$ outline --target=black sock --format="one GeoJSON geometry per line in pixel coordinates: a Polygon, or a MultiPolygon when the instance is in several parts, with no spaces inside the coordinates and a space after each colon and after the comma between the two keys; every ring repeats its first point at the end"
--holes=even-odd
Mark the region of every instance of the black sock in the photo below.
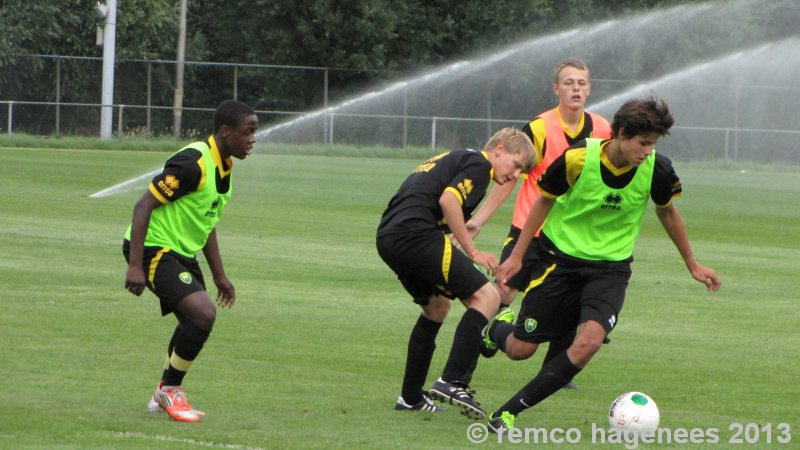
{"type": "Polygon", "coordinates": [[[498,348],[504,352],[506,351],[506,341],[508,336],[513,333],[515,327],[513,324],[504,322],[496,321],[492,326],[489,334],[491,340],[498,348]]]}
{"type": "Polygon", "coordinates": [[[468,308],[464,314],[456,329],[452,348],[442,375],[443,380],[449,382],[458,382],[466,385],[472,368],[476,365],[474,360],[477,360],[480,354],[480,350],[481,332],[484,326],[488,323],[488,319],[476,309],[468,308]]]}
{"type": "Polygon", "coordinates": [[[180,331],[175,340],[175,345],[170,359],[170,363],[164,375],[164,386],[180,386],[186,373],[197,356],[203,347],[211,331],[201,329],[191,322],[183,323],[180,331]]]}
{"type": "Polygon", "coordinates": [[[420,315],[410,335],[408,346],[406,364],[401,395],[408,404],[414,405],[423,400],[422,391],[436,346],[435,339],[442,324],[428,319],[420,315]]]}
{"type": "Polygon", "coordinates": [[[499,409],[495,414],[499,415],[505,410],[516,416],[522,411],[531,407],[539,403],[566,385],[581,369],[575,366],[569,359],[566,351],[564,351],[543,367],[537,376],[524,387],[499,409]]]}
{"type": "Polygon", "coordinates": [[[548,350],[543,360],[542,367],[545,365],[558,355],[568,349],[572,344],[576,335],[577,329],[573,329],[573,330],[550,341],[548,350]]]}
{"type": "Polygon", "coordinates": [[[162,372],[161,381],[166,377],[167,371],[169,367],[169,360],[173,353],[176,341],[181,332],[182,326],[179,321],[175,329],[168,345],[168,350],[165,363],[164,368],[162,372]]]}

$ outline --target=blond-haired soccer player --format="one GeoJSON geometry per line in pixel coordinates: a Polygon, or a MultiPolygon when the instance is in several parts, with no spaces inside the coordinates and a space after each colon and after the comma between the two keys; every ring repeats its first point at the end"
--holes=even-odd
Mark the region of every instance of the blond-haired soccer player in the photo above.
{"type": "Polygon", "coordinates": [[[495,285],[477,268],[476,263],[492,274],[498,266],[494,254],[478,250],[467,229],[465,222],[482,200],[492,180],[501,185],[514,182],[531,160],[534,149],[528,137],[517,129],[505,128],[494,134],[485,145],[483,151],[457,150],[441,154],[422,163],[409,175],[389,202],[378,227],[376,242],[379,255],[394,272],[405,289],[422,310],[409,338],[405,370],[400,397],[394,407],[399,410],[438,411],[444,410],[432,402],[431,397],[456,405],[464,415],[477,419],[485,416],[485,411],[473,397],[468,385],[470,369],[476,364],[480,351],[481,331],[500,305],[500,295],[495,285]],[[429,395],[423,389],[436,345],[436,336],[456,297],[467,307],[456,330],[449,358],[441,376],[434,384],[429,395]],[[460,249],[447,237],[451,232],[460,249]]]}

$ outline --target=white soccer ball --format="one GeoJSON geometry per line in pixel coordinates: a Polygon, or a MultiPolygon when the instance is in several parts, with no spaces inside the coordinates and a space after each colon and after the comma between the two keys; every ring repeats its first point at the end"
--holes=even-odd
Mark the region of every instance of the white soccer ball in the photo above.
{"type": "Polygon", "coordinates": [[[657,405],[650,396],[640,392],[628,392],[618,397],[611,405],[609,409],[609,425],[614,428],[635,432],[640,434],[645,433],[653,433],[657,430],[660,418],[660,414],[657,405]]]}

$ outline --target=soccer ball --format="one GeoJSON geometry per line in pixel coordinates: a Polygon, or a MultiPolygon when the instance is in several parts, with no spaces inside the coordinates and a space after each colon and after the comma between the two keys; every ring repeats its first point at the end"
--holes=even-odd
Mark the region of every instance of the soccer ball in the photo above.
{"type": "Polygon", "coordinates": [[[653,433],[657,430],[660,418],[659,410],[655,402],[646,394],[639,392],[629,392],[618,397],[611,405],[609,409],[609,424],[612,428],[616,428],[641,434],[644,433],[653,433]]]}

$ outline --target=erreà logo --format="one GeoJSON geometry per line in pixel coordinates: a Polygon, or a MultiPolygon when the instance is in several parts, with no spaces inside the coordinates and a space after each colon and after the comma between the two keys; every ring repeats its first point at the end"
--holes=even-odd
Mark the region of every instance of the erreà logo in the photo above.
{"type": "Polygon", "coordinates": [[[216,211],[215,211],[218,206],[218,200],[216,200],[211,204],[210,208],[205,214],[206,217],[216,217],[217,213],[216,211]]]}
{"type": "Polygon", "coordinates": [[[458,188],[461,193],[462,197],[462,198],[466,199],[473,189],[473,184],[471,180],[472,179],[466,179],[462,182],[458,183],[458,188]]]}
{"type": "Polygon", "coordinates": [[[605,204],[601,205],[601,209],[614,210],[618,211],[622,208],[618,205],[623,201],[623,197],[618,193],[613,193],[609,192],[604,198],[605,204]]]}

